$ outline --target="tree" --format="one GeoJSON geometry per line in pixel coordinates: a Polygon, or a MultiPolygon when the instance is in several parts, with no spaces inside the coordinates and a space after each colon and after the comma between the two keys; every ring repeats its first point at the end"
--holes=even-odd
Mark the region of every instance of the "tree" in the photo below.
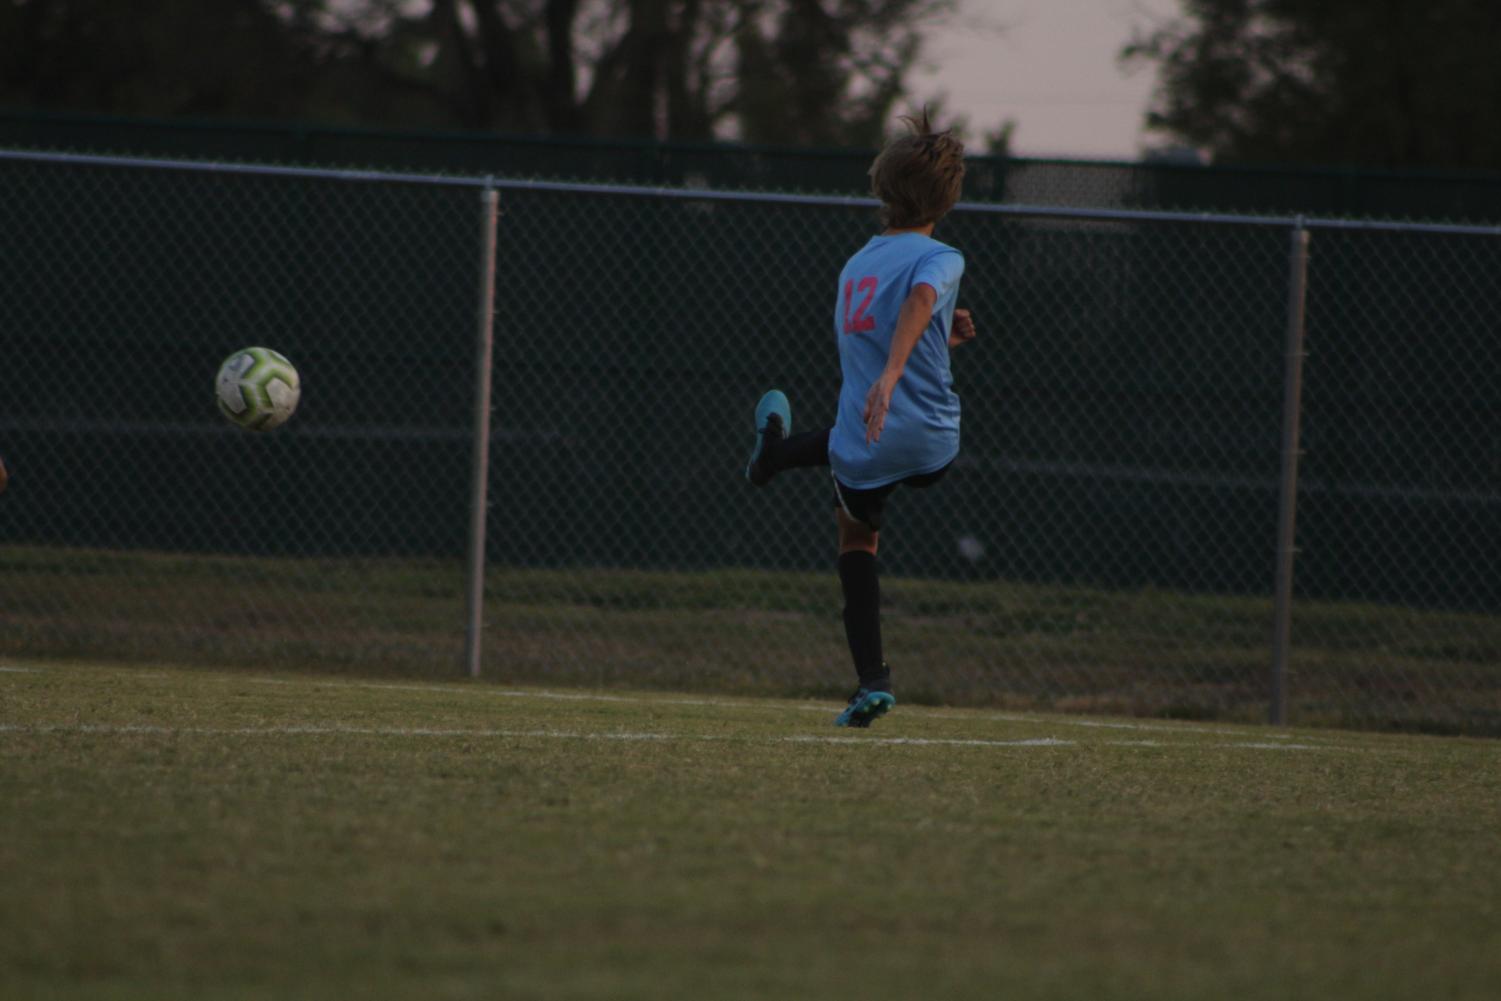
{"type": "Polygon", "coordinates": [[[0,102],[17,106],[146,115],[200,115],[231,113],[246,117],[296,115],[305,94],[317,83],[320,69],[316,55],[261,0],[230,0],[210,5],[197,0],[159,0],[149,3],[109,0],[9,0],[0,4],[0,102]]]}
{"type": "Polygon", "coordinates": [[[1216,159],[1415,167],[1501,168],[1501,130],[1496,129],[1493,109],[1501,105],[1501,62],[1495,44],[1501,36],[1501,4],[1486,0],[1183,0],[1183,16],[1138,36],[1122,51],[1123,60],[1157,63],[1158,91],[1146,119],[1149,129],[1172,140],[1208,150],[1216,159]]]}
{"type": "Polygon", "coordinates": [[[289,118],[538,133],[695,139],[732,136],[759,142],[866,145],[875,144],[907,89],[907,78],[921,53],[923,32],[953,12],[959,0],[226,0],[212,5],[192,0],[0,0],[0,101],[11,105],[130,114],[289,118]]]}
{"type": "MultiPolygon", "coordinates": [[[[432,0],[429,7],[406,16],[396,12],[406,5],[388,0],[382,5],[393,26],[363,51],[374,72],[391,85],[426,94],[436,112],[465,126],[503,130],[706,139],[728,131],[748,140],[828,144],[873,142],[898,97],[921,48],[922,30],[953,9],[955,0],[432,0]],[[413,53],[431,53],[425,66],[413,53]]],[[[359,35],[351,23],[345,35],[359,35]]]]}
{"type": "MultiPolygon", "coordinates": [[[[948,0],[841,0],[829,5],[816,0],[787,0],[773,17],[771,11],[741,18],[735,35],[736,75],[742,83],[729,109],[737,118],[741,135],[748,141],[832,145],[871,146],[878,145],[897,101],[905,94],[905,78],[921,53],[921,26],[954,8],[948,0]]],[[[746,4],[751,7],[771,8],[770,4],[746,4]]]]}

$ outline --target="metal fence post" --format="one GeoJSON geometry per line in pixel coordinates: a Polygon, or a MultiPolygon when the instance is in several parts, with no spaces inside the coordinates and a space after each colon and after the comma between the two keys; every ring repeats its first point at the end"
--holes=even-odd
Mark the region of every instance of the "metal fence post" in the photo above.
{"type": "Polygon", "coordinates": [[[468,675],[478,678],[481,669],[488,479],[497,232],[499,195],[496,189],[487,186],[481,195],[480,232],[480,259],[476,321],[476,346],[470,512],[467,561],[467,620],[465,653],[468,675]]]}
{"type": "Polygon", "coordinates": [[[1287,721],[1287,672],[1290,644],[1298,465],[1307,281],[1310,234],[1300,215],[1292,232],[1290,249],[1281,452],[1280,485],[1269,720],[1274,725],[1285,725],[1287,721]]]}

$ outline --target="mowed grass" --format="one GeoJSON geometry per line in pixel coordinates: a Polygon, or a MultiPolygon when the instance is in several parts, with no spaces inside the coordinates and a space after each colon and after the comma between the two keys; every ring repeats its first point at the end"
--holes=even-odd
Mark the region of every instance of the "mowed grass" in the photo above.
{"type": "MultiPolygon", "coordinates": [[[[436,679],[458,675],[463,661],[463,568],[459,560],[323,558],[290,559],[10,546],[0,547],[0,655],[244,667],[436,679]]],[[[1248,721],[1267,718],[1272,602],[1255,597],[1046,585],[1000,580],[944,581],[887,576],[882,582],[884,646],[908,701],[1019,709],[1248,721]]],[[[513,681],[828,698],[847,690],[850,674],[836,575],[738,569],[674,572],[583,567],[553,570],[495,567],[486,578],[485,674],[513,681]]],[[[1501,736],[1501,615],[1306,601],[1297,604],[1288,688],[1292,722],[1501,736]]]]}
{"type": "Polygon", "coordinates": [[[0,995],[9,998],[1172,998],[1495,998],[1501,967],[1501,744],[1464,739],[1138,722],[903,706],[865,734],[835,730],[830,702],[580,691],[32,661],[0,658],[0,995]]]}

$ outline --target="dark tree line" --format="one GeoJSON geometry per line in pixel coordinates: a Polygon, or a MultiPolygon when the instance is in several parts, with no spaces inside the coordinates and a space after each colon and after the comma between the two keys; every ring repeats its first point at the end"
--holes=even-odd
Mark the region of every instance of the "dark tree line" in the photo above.
{"type": "Polygon", "coordinates": [[[1136,37],[1123,53],[1126,59],[1156,64],[1160,89],[1149,114],[1149,127],[1170,140],[1204,148],[1221,160],[1501,169],[1501,133],[1494,110],[1501,106],[1501,3],[1496,0],[1182,0],[1182,17],[1136,37]]]}
{"type": "Polygon", "coordinates": [[[920,56],[924,31],[954,12],[955,0],[216,0],[8,0],[0,4],[0,102],[9,106],[143,115],[298,119],[404,126],[606,136],[706,139],[729,131],[751,142],[871,145],[910,98],[907,81],[920,56]]]}
{"type": "MultiPolygon", "coordinates": [[[[267,119],[617,137],[704,139],[729,135],[760,143],[871,146],[896,116],[927,96],[910,92],[926,33],[972,0],[101,0],[0,0],[0,106],[138,115],[267,119]]],[[[1159,85],[1147,125],[1166,141],[1207,149],[1218,160],[1501,169],[1501,135],[1492,112],[1501,102],[1501,2],[1490,0],[1182,0],[1181,16],[1133,37],[1122,56],[1156,66],[1159,85]]],[[[991,132],[993,147],[1005,148],[1008,129],[991,132]]]]}

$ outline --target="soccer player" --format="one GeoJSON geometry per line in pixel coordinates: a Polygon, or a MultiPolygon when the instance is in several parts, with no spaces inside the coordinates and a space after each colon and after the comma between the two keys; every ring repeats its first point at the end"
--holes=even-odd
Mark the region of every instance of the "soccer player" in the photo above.
{"type": "Polygon", "coordinates": [[[911,132],[888,142],[869,169],[873,194],[880,200],[883,230],[848,260],[840,274],[834,310],[834,326],[843,378],[834,427],[792,435],[789,401],[780,390],[768,391],[754,412],[757,438],[745,472],[752,485],[764,486],[785,469],[831,466],[846,636],[858,679],[858,688],[834,723],[840,726],[865,727],[895,706],[890,670],[882,652],[877,551],[886,500],[900,486],[928,488],[941,480],[959,451],[960,402],[952,387],[948,350],[976,336],[969,311],[954,308],[965,261],[959,251],[931,237],[935,225],[958,201],[964,172],[963,145],[947,131],[935,132],[925,111],[917,118],[903,118],[911,132]]]}

